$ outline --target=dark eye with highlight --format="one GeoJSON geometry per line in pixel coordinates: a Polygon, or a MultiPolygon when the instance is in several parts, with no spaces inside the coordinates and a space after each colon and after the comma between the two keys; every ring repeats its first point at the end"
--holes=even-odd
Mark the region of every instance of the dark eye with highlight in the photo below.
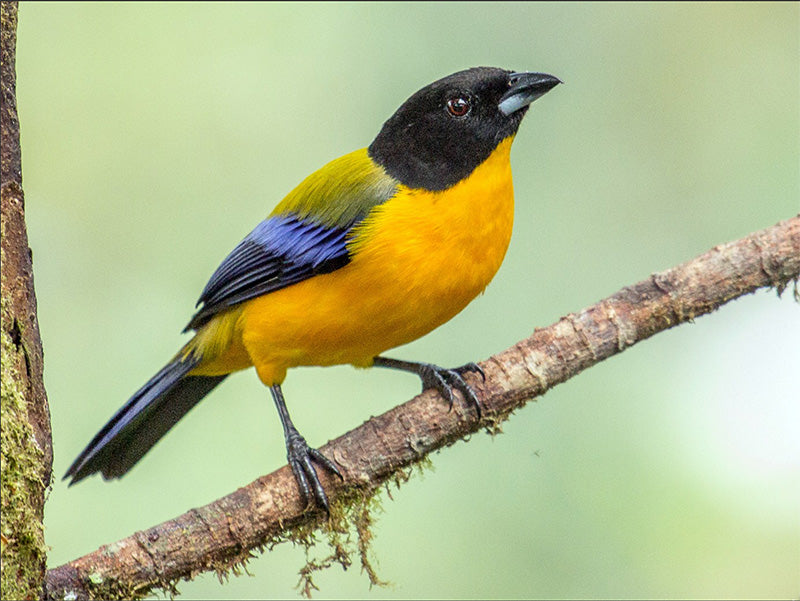
{"type": "Polygon", "coordinates": [[[468,99],[461,96],[449,98],[446,104],[447,110],[449,114],[455,117],[463,117],[470,111],[470,103],[468,99]]]}

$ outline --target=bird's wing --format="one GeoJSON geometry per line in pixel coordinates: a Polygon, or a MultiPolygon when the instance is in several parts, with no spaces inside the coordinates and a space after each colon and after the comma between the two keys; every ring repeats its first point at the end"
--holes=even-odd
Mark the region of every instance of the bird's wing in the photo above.
{"type": "Polygon", "coordinates": [[[272,217],[263,221],[231,252],[214,273],[201,294],[197,305],[203,304],[185,329],[197,329],[219,312],[242,302],[304,280],[316,274],[330,272],[349,263],[349,255],[346,245],[346,237],[350,228],[332,228],[291,218],[272,217]]]}
{"type": "Polygon", "coordinates": [[[369,159],[365,149],[333,161],[307,178],[276,207],[275,211],[240,242],[216,270],[205,287],[198,301],[201,306],[185,329],[198,329],[219,312],[245,301],[286,287],[322,273],[328,273],[344,266],[351,260],[347,244],[349,232],[366,217],[372,208],[386,201],[395,194],[397,182],[369,159]]]}

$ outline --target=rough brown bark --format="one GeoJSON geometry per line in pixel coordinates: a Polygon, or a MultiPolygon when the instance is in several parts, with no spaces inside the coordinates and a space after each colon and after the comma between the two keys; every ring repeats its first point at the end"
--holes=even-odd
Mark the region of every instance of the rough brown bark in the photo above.
{"type": "MultiPolygon", "coordinates": [[[[345,478],[342,483],[321,470],[320,475],[332,501],[369,493],[382,483],[435,450],[485,427],[493,428],[519,406],[587,368],[659,332],[709,313],[731,300],[764,287],[775,287],[780,294],[792,280],[796,284],[800,271],[800,215],[737,241],[721,245],[682,265],[660,272],[548,327],[535,330],[532,336],[481,363],[487,379],[470,376],[470,383],[478,392],[484,416],[479,421],[474,411],[459,402],[448,412],[446,404],[433,392],[424,393],[329,443],[320,450],[337,463],[345,478]]],[[[275,539],[290,528],[320,524],[324,517],[320,512],[305,512],[292,474],[286,466],[217,501],[98,550],[48,572],[47,591],[55,598],[82,598],[142,594],[158,586],[171,590],[174,582],[202,571],[229,566],[248,557],[251,550],[275,539]]]]}
{"type": "Polygon", "coordinates": [[[15,51],[16,47],[17,3],[3,1],[2,6],[2,57],[1,69],[2,104],[0,118],[2,141],[0,145],[1,173],[0,189],[2,265],[1,273],[2,295],[2,519],[2,598],[38,598],[41,594],[46,564],[46,557],[42,531],[45,492],[51,482],[52,450],[49,409],[43,382],[43,357],[36,310],[31,257],[25,224],[16,94],[15,51]]]}

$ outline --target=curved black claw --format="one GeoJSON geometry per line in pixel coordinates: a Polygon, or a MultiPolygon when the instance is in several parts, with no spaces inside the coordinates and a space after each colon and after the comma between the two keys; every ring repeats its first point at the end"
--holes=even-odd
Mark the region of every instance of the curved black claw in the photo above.
{"type": "Polygon", "coordinates": [[[474,372],[478,373],[481,377],[483,382],[487,381],[486,380],[486,376],[484,371],[478,364],[473,362],[470,362],[459,367],[453,369],[453,371],[456,371],[461,374],[468,372],[474,372]]]}
{"type": "Polygon", "coordinates": [[[310,447],[302,436],[295,429],[286,436],[287,459],[303,496],[308,506],[312,501],[312,495],[317,504],[329,514],[329,503],[325,492],[312,461],[317,463],[342,479],[344,478],[333,462],[316,449],[310,447]]]}
{"type": "Polygon", "coordinates": [[[475,408],[479,419],[483,416],[479,401],[475,392],[464,379],[461,375],[470,372],[477,372],[485,382],[485,372],[475,363],[471,362],[456,368],[448,369],[437,366],[433,364],[412,362],[378,356],[373,359],[373,366],[397,369],[415,373],[421,378],[424,390],[433,389],[439,392],[448,402],[451,411],[455,398],[453,389],[460,391],[468,402],[475,408]]]}
{"type": "Polygon", "coordinates": [[[476,364],[471,363],[452,369],[443,368],[432,364],[420,364],[419,375],[422,380],[424,390],[432,388],[438,391],[448,402],[451,411],[455,398],[453,389],[460,391],[464,397],[475,409],[480,420],[482,413],[480,404],[475,392],[463,378],[462,374],[476,371],[486,378],[482,371],[476,364]]]}

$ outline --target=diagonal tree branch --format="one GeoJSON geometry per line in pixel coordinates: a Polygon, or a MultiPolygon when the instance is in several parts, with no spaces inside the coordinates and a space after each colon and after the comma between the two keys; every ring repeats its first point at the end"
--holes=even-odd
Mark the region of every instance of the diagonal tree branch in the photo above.
{"type": "MultiPolygon", "coordinates": [[[[479,394],[484,416],[480,421],[472,410],[457,402],[451,412],[435,393],[424,393],[334,440],[320,450],[337,462],[344,476],[344,483],[320,473],[331,501],[351,498],[355,494],[371,494],[378,486],[434,451],[483,428],[494,428],[514,410],[567,379],[657,333],[713,311],[729,301],[764,287],[775,287],[780,295],[792,280],[796,288],[800,270],[800,215],[713,249],[681,265],[653,275],[581,311],[566,316],[549,327],[538,329],[528,338],[481,363],[487,380],[471,376],[470,383],[479,394]]],[[[325,516],[317,511],[305,512],[291,471],[286,466],[204,507],[196,509],[47,572],[47,593],[54,598],[81,598],[142,595],[157,587],[174,590],[174,581],[205,571],[233,565],[250,556],[250,551],[275,540],[294,527],[309,528],[321,524],[325,516]]]]}

